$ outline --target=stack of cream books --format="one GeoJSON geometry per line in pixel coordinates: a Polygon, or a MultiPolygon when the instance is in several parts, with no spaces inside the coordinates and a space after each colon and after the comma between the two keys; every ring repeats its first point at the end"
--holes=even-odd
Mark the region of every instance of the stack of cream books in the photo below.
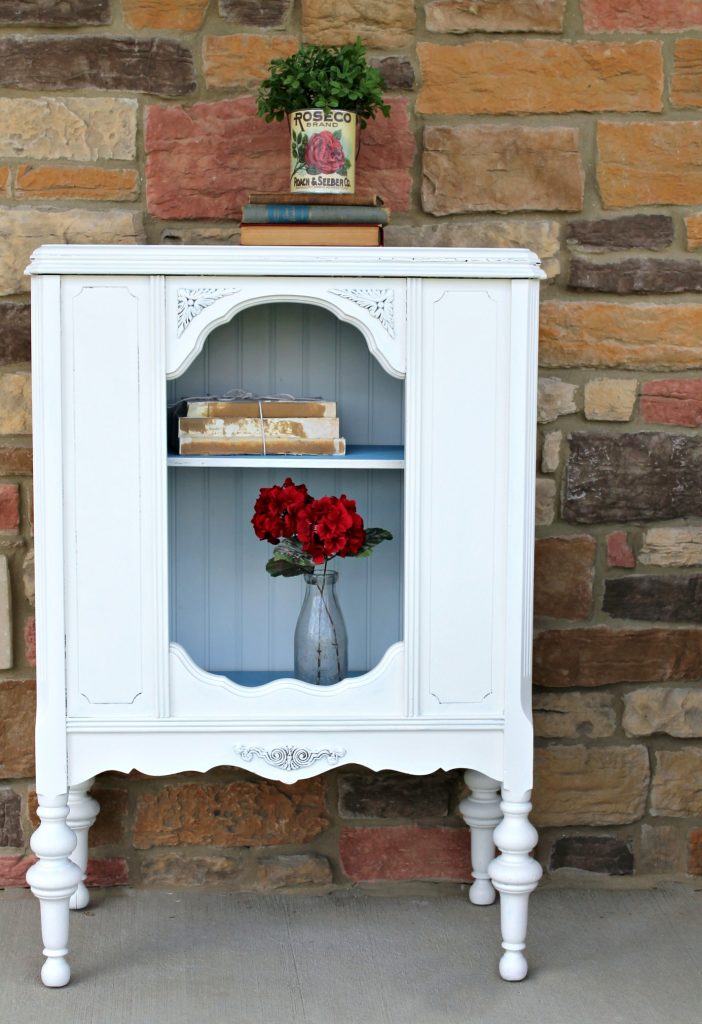
{"type": "Polygon", "coordinates": [[[337,416],[336,402],[319,400],[294,400],[221,399],[187,401],[187,415],[179,418],[179,450],[182,455],[343,455],[347,452],[345,439],[339,436],[339,420],[337,416]]]}

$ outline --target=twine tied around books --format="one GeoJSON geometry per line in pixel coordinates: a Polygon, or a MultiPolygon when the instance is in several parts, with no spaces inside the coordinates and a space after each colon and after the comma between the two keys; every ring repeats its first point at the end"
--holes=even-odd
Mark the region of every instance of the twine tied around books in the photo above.
{"type": "MultiPolygon", "coordinates": [[[[292,394],[284,393],[261,395],[236,387],[228,390],[219,395],[199,395],[183,397],[168,407],[175,408],[183,402],[208,401],[254,401],[258,403],[262,451],[263,456],[267,456],[263,408],[263,402],[303,401],[292,394]]],[[[307,400],[322,400],[317,398],[308,398],[307,400]]]]}

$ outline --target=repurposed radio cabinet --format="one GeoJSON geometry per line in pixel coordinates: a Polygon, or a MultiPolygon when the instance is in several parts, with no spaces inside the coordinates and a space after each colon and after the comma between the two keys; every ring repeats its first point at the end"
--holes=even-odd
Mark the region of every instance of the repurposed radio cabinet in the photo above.
{"type": "Polygon", "coordinates": [[[415,774],[463,767],[471,793],[460,809],[472,832],[472,903],[489,904],[500,892],[503,947],[499,973],[507,980],[523,979],[528,898],[542,872],[530,853],[538,837],[528,818],[533,773],[530,692],[536,371],[539,261],[530,251],[449,249],[43,246],[32,257],[37,643],[37,784],[40,824],[31,842],[38,858],[27,878],[41,905],[45,985],[67,984],[69,909],[85,908],[88,832],[99,807],[88,791],[96,773],[112,770],[160,775],[230,764],[288,784],[348,763],[415,774]],[[339,591],[349,631],[349,678],[321,688],[292,678],[293,631],[303,583],[269,578],[263,568],[271,549],[256,540],[250,522],[257,490],[289,475],[316,495],[344,492],[355,498],[367,523],[395,534],[368,559],[341,560],[339,591]],[[237,387],[256,393],[335,398],[349,450],[345,456],[181,456],[167,448],[167,408],[183,397],[218,395],[237,387]]]}

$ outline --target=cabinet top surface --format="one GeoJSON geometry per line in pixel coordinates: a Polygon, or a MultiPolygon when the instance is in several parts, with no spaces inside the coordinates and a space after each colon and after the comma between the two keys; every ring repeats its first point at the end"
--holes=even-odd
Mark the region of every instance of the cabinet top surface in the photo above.
{"type": "Polygon", "coordinates": [[[31,275],[54,274],[109,275],[242,276],[315,276],[503,278],[544,278],[538,256],[527,249],[499,249],[367,247],[250,246],[86,245],[44,245],[33,252],[26,272],[31,275]]]}

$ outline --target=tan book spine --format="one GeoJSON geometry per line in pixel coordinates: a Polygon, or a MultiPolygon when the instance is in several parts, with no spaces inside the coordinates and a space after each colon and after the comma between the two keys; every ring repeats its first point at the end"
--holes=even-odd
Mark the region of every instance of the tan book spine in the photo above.
{"type": "Polygon", "coordinates": [[[291,401],[261,401],[261,409],[259,409],[259,402],[254,400],[203,400],[188,402],[187,410],[188,417],[207,417],[212,416],[230,418],[241,416],[259,417],[262,411],[264,417],[278,418],[283,417],[337,417],[336,401],[295,400],[291,401]]]}
{"type": "MultiPolygon", "coordinates": [[[[261,439],[245,438],[219,438],[197,439],[182,437],[180,443],[181,454],[191,455],[263,455],[261,439]]],[[[345,438],[327,439],[274,439],[266,440],[266,455],[343,455],[347,452],[345,438]]]]}
{"type": "Polygon", "coordinates": [[[202,439],[213,437],[233,438],[240,437],[260,438],[262,434],[267,438],[329,439],[339,437],[339,419],[329,417],[277,418],[262,418],[245,417],[227,418],[216,417],[198,418],[187,417],[179,419],[179,436],[189,436],[202,439]]]}
{"type": "Polygon", "coordinates": [[[363,192],[342,194],[318,193],[252,193],[249,197],[249,203],[258,204],[309,205],[376,206],[383,206],[383,199],[375,193],[363,192]]]}
{"type": "Polygon", "coordinates": [[[360,246],[365,247],[382,245],[382,228],[377,224],[243,224],[240,230],[240,244],[245,245],[274,245],[360,246]]]}

